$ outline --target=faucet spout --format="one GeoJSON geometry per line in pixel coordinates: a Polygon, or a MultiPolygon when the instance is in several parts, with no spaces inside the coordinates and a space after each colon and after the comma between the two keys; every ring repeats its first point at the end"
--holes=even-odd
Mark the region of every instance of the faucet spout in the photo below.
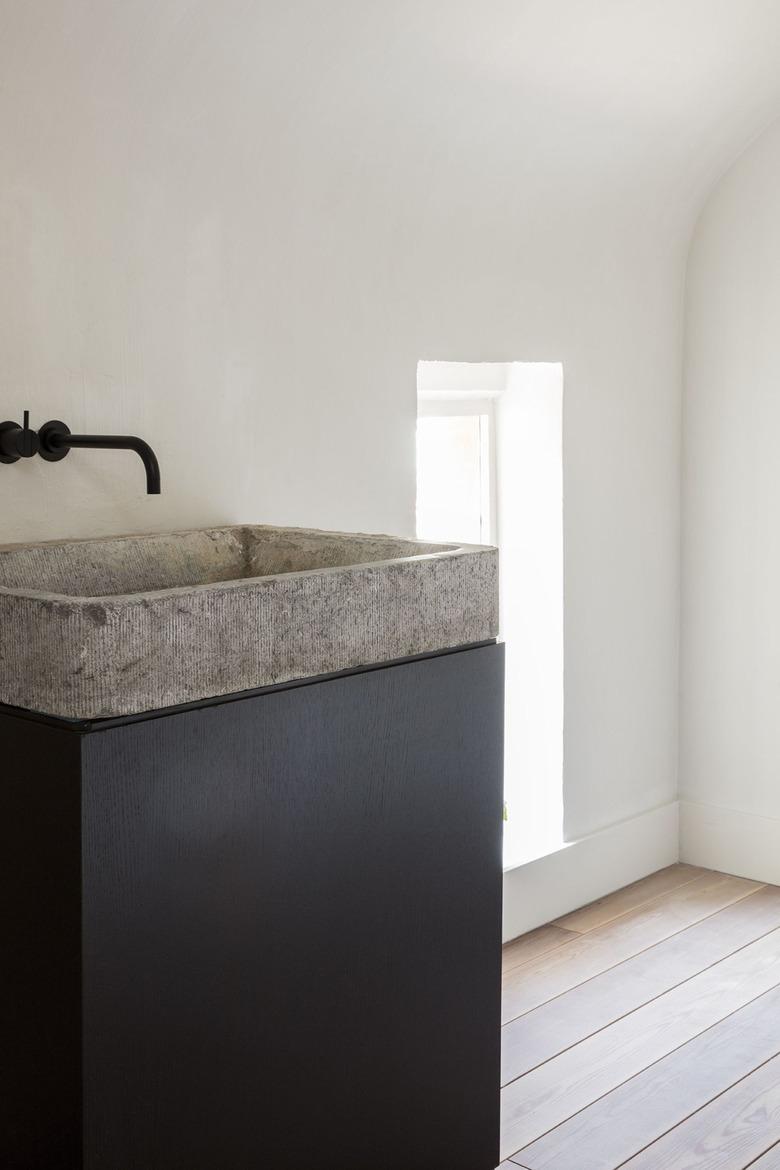
{"type": "Polygon", "coordinates": [[[56,420],[45,424],[39,431],[40,453],[45,460],[56,461],[65,457],[72,448],[122,450],[133,450],[141,459],[145,468],[147,484],[147,495],[159,495],[161,491],[159,462],[151,446],[141,438],[135,436],[72,434],[66,425],[56,420]]]}
{"type": "Polygon", "coordinates": [[[147,495],[159,495],[161,491],[159,463],[153,450],[147,442],[135,436],[102,436],[69,434],[65,436],[59,435],[54,437],[54,447],[95,449],[128,450],[136,452],[144,464],[147,482],[147,495]]]}

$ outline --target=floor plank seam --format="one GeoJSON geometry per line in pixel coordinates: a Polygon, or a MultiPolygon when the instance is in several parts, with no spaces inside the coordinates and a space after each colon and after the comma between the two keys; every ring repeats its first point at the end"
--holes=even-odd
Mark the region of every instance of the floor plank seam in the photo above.
{"type": "MultiPolygon", "coordinates": [[[[573,1113],[548,1129],[535,1137],[532,1142],[528,1143],[506,1156],[510,1161],[514,1161],[515,1155],[521,1154],[531,1146],[559,1128],[584,1112],[593,1105],[609,1096],[613,1092],[634,1080],[676,1052],[679,1052],[695,1039],[716,1027],[724,1021],[735,1015],[751,1004],[756,1002],[773,991],[780,987],[780,982],[779,982],[753,998],[732,1011],[727,1013],[717,1021],[688,1039],[683,1043],[678,1045],[670,1050],[662,1056],[651,1062],[642,1069],[621,1081],[603,1093],[600,1094],[581,1108],[575,1109],[573,1113]]],[[[756,1067],[763,1067],[763,1063],[756,1067]]],[[[509,1084],[516,1084],[515,1080],[509,1084]]]]}
{"type": "MultiPolygon", "coordinates": [[[[780,925],[758,935],[754,938],[738,947],[721,958],[703,967],[698,971],[647,1000],[621,1015],[616,1017],[587,1035],[582,1037],[573,1043],[562,1048],[551,1056],[541,1061],[536,1065],[526,1070],[518,1076],[511,1079],[501,1084],[501,1089],[504,1089],[520,1080],[525,1076],[535,1071],[564,1053],[576,1048],[578,1044],[583,1043],[590,1038],[599,1034],[622,1020],[628,1019],[637,1012],[653,1003],[658,1001],[668,994],[708,971],[712,970],[720,964],[731,958],[743,950],[778,930],[780,930],[780,925]]],[[[536,1007],[523,1015],[530,1015],[534,1011],[540,1010],[536,1007]]],[[[502,1029],[515,1021],[514,1019],[501,1026],[502,1029]]],[[[576,986],[585,986],[589,980],[588,980],[576,986]]],[[[617,964],[615,968],[609,969],[614,970],[624,964],[617,964]]],[[[555,998],[562,998],[560,997],[554,997],[554,999],[545,1003],[553,1003],[555,998]]],[[[568,992],[563,992],[562,996],[570,993],[568,992]]],[[[522,1016],[514,1018],[516,1019],[524,1018],[522,1016]]],[[[594,979],[600,977],[594,975],[594,979]]],[[[759,995],[756,999],[762,998],[759,995]]],[[[624,962],[630,962],[630,959],[624,962]]],[[[538,1005],[541,1007],[546,1005],[538,1005]]],[[[768,992],[762,994],[768,994],[768,992]]]]}
{"type": "MultiPolygon", "coordinates": [[[[669,939],[677,937],[693,926],[710,919],[714,917],[725,909],[735,906],[758,893],[766,887],[765,883],[757,889],[751,890],[733,902],[710,913],[670,934],[663,939],[649,945],[638,950],[628,957],[583,980],[569,988],[530,1008],[509,1019],[502,1022],[502,1028],[518,1019],[520,1019],[541,1007],[556,1000],[561,998],[577,988],[585,985],[609,971],[615,970],[639,955],[644,954],[651,950],[661,942],[665,942],[669,939]]],[[[513,969],[513,971],[520,970],[521,966],[513,969]]]]}
{"type": "MultiPolygon", "coordinates": [[[[713,873],[717,871],[701,871],[680,884],[653,896],[618,914],[613,917],[584,930],[579,930],[573,926],[560,926],[565,920],[573,915],[565,915],[549,924],[560,928],[573,931],[581,937],[585,937],[601,926],[609,925],[632,913],[668,898],[670,894],[677,893],[702,877],[706,873],[713,873]]],[[[585,910],[596,903],[591,903],[580,909],[585,910]]],[[[578,910],[571,913],[578,914],[578,910]]]]}
{"type": "Polygon", "coordinates": [[[750,1170],[750,1168],[759,1162],[774,1150],[778,1150],[780,1153],[780,1142],[773,1142],[772,1145],[767,1145],[767,1148],[757,1158],[753,1158],[753,1162],[749,1162],[740,1170],[750,1170]]]}
{"type": "MultiPolygon", "coordinates": [[[[643,1153],[676,1129],[684,1125],[693,1118],[736,1087],[766,1065],[777,1059],[780,1054],[780,1049],[772,1056],[760,1062],[748,1072],[737,1078],[734,1082],[727,1086],[719,1092],[714,1094],[711,1098],[682,1118],[666,1130],[659,1134],[651,1141],[633,1153],[630,1157],[619,1163],[610,1170],[619,1170],[631,1162],[634,1158],[638,1157],[643,1153]]],[[[765,1155],[768,1150],[779,1143],[773,1143],[768,1148],[759,1155],[759,1158],[765,1155]]],[[[747,1170],[747,1167],[759,1160],[757,1158],[752,1162],[747,1164],[742,1170],[747,1170]]],[[[763,996],[758,996],[754,1002],[756,1002],[763,996]]],[[[650,1064],[648,1068],[653,1067],[650,1064]]]]}
{"type": "MultiPolygon", "coordinates": [[[[700,867],[691,867],[697,870],[693,877],[661,893],[657,894],[629,909],[586,930],[578,930],[572,927],[563,927],[560,923],[600,901],[607,900],[622,892],[622,888],[608,895],[574,911],[536,927],[502,943],[502,951],[511,948],[514,944],[538,931],[553,927],[563,932],[572,934],[574,938],[581,937],[597,929],[602,925],[607,925],[621,917],[654,902],[677,892],[681,889],[708,875],[721,876],[737,876],[735,875],[718,875],[716,871],[707,870],[700,867]]],[[[557,949],[573,939],[566,939],[550,948],[550,952],[557,949]]],[[[516,966],[519,967],[539,956],[532,956],[530,960],[524,960],[516,966]]],[[[549,953],[546,951],[539,954],[549,953]]]]}
{"type": "MultiPolygon", "coordinates": [[[[533,956],[505,969],[502,967],[502,976],[519,970],[524,966],[540,958],[545,957],[559,951],[579,938],[583,936],[571,931],[572,938],[567,938],[562,940],[545,951],[533,956]]],[[[517,940],[515,939],[504,945],[509,946],[517,940]]],[[[521,938],[524,936],[517,936],[521,938]]]]}
{"type": "Polygon", "coordinates": [[[740,1169],[743,1170],[749,1170],[763,1159],[773,1150],[778,1150],[780,1153],[780,1141],[776,1141],[769,1146],[759,1155],[740,1169]]]}

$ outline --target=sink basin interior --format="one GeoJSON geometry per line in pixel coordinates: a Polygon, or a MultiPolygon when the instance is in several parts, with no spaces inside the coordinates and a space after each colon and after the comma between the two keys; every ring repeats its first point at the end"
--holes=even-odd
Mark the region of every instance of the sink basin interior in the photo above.
{"type": "Polygon", "coordinates": [[[0,548],[0,588],[77,597],[99,597],[151,592],[304,571],[348,566],[455,551],[459,545],[435,544],[382,536],[322,532],[313,530],[256,526],[241,526],[156,535],[128,536],[0,548]]]}

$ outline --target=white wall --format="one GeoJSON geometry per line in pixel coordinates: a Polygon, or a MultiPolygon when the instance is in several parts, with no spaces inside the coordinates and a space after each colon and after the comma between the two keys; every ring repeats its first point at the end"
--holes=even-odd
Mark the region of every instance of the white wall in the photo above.
{"type": "Polygon", "coordinates": [[[687,371],[685,400],[683,662],[681,763],[682,841],[685,858],[774,882],[780,881],[780,220],[780,124],[774,125],[738,161],[718,187],[699,222],[691,254],[688,286],[687,371]]]}
{"type": "Polygon", "coordinates": [[[567,832],[574,837],[672,800],[676,789],[679,538],[678,511],[681,302],[686,232],[700,192],[777,100],[780,85],[773,48],[780,17],[761,0],[659,0],[654,5],[572,0],[398,2],[286,0],[47,0],[0,0],[0,415],[16,417],[29,405],[37,422],[58,415],[74,428],[138,431],[160,450],[165,492],[159,500],[143,498],[140,468],[131,455],[76,453],[61,465],[0,466],[0,541],[250,520],[410,532],[414,522],[415,369],[418,359],[562,361],[565,369],[565,791],[567,832]]]}

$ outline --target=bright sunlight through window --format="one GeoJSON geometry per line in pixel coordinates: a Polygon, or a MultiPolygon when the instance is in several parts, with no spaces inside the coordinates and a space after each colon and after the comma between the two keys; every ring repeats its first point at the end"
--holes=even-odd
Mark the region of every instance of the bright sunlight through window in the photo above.
{"type": "Polygon", "coordinates": [[[507,671],[505,769],[506,812],[504,862],[507,869],[560,848],[563,838],[563,574],[562,529],[562,367],[556,364],[420,362],[418,369],[417,479],[417,536],[423,539],[498,544],[500,552],[501,637],[506,641],[507,671]]]}
{"type": "Polygon", "coordinates": [[[426,539],[446,541],[453,539],[475,544],[491,543],[491,405],[485,402],[473,401],[440,404],[423,401],[420,405],[417,430],[417,531],[426,539]],[[447,413],[442,413],[440,406],[446,406],[447,413]]]}

